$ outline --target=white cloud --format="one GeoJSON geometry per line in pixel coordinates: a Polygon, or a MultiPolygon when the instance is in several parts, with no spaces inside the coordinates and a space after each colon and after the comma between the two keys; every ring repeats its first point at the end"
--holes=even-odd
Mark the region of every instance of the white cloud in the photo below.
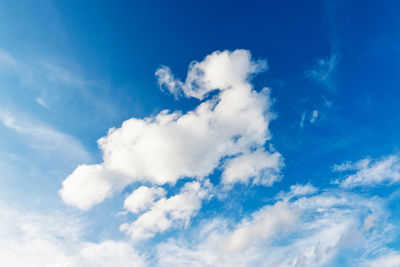
{"type": "Polygon", "coordinates": [[[312,185],[312,184],[309,183],[304,185],[298,184],[290,186],[290,191],[287,193],[280,192],[277,197],[279,199],[289,199],[300,196],[311,195],[317,192],[318,190],[317,188],[312,185]]]}
{"type": "Polygon", "coordinates": [[[134,267],[148,266],[146,262],[144,257],[138,254],[138,252],[133,249],[131,245],[125,242],[115,241],[111,240],[107,240],[100,243],[89,243],[84,246],[79,254],[79,255],[72,266],[93,267],[109,267],[114,266],[129,267],[136,266],[134,267]]]}
{"type": "Polygon", "coordinates": [[[246,50],[236,50],[232,52],[224,51],[223,52],[217,51],[208,56],[201,62],[194,61],[190,64],[188,73],[185,82],[175,79],[169,68],[165,66],[157,70],[156,74],[158,78],[160,86],[165,86],[167,90],[176,95],[182,93],[187,97],[192,97],[201,99],[209,92],[213,90],[225,90],[231,87],[240,87],[246,85],[249,75],[263,71],[266,67],[266,62],[261,60],[252,62],[250,52],[246,50]]]}
{"type": "Polygon", "coordinates": [[[307,113],[303,112],[301,117],[299,125],[301,129],[303,129],[305,125],[305,120],[306,114],[307,113]]]}
{"type": "Polygon", "coordinates": [[[133,213],[137,213],[140,211],[145,210],[151,207],[155,200],[165,196],[166,195],[166,191],[162,188],[156,188],[152,187],[150,188],[145,186],[141,186],[135,190],[125,199],[124,204],[124,208],[133,213]]]}
{"type": "Polygon", "coordinates": [[[259,242],[265,242],[270,240],[270,238],[283,231],[288,231],[293,227],[297,220],[297,213],[289,208],[286,203],[278,202],[272,206],[267,206],[257,212],[253,213],[250,220],[245,220],[238,225],[235,230],[222,240],[220,244],[221,249],[228,252],[239,252],[257,244],[259,242]]]}
{"type": "Polygon", "coordinates": [[[105,240],[97,243],[84,240],[82,237],[85,229],[81,222],[75,218],[62,213],[46,214],[35,213],[23,210],[0,203],[1,210],[0,219],[0,266],[17,267],[29,266],[36,267],[90,267],[101,266],[105,267],[114,266],[120,266],[124,267],[133,266],[146,266],[146,259],[141,255],[128,243],[121,241],[105,240]]]}
{"type": "Polygon", "coordinates": [[[339,183],[341,187],[350,188],[358,186],[373,186],[385,183],[389,184],[398,183],[400,180],[400,158],[396,155],[392,155],[379,159],[371,160],[373,159],[367,158],[359,161],[355,163],[348,162],[338,165],[334,165],[334,171],[343,171],[356,172],[346,176],[342,179],[334,181],[335,183],[339,183]]]}
{"type": "MultiPolygon", "coordinates": [[[[203,229],[195,230],[196,234],[192,239],[171,239],[159,245],[157,254],[158,266],[298,266],[325,266],[334,262],[337,257],[347,255],[345,251],[352,251],[353,255],[361,251],[362,255],[357,254],[356,258],[345,258],[341,261],[358,266],[357,262],[364,262],[362,257],[368,257],[376,251],[384,249],[392,234],[386,219],[384,203],[380,200],[364,198],[355,194],[345,193],[335,190],[331,190],[312,196],[305,196],[291,201],[287,200],[279,201],[272,205],[267,205],[243,220],[230,229],[229,223],[224,220],[215,219],[203,224],[203,229]],[[365,220],[369,221],[372,214],[377,218],[371,222],[367,230],[364,226],[365,220]]],[[[302,187],[298,185],[291,188],[300,195],[314,193],[316,189],[309,186],[302,187]]]]}
{"type": "Polygon", "coordinates": [[[112,173],[104,170],[103,166],[98,164],[99,165],[81,165],[76,168],[72,174],[63,181],[63,186],[59,193],[65,203],[75,206],[83,210],[87,210],[94,204],[101,202],[106,197],[110,195],[114,185],[110,179],[112,179],[112,173]],[[74,179],[69,179],[69,177],[74,177],[74,179]]]}
{"type": "MultiPolygon", "coordinates": [[[[313,196],[304,196],[316,191],[310,186],[295,185],[290,190],[303,197],[292,200],[286,200],[267,205],[236,223],[228,219],[214,218],[205,219],[199,228],[191,229],[192,234],[175,237],[154,245],[154,250],[144,248],[148,254],[141,254],[128,242],[112,240],[103,240],[98,242],[88,241],[83,238],[86,229],[77,218],[60,213],[46,214],[33,213],[12,208],[6,204],[0,202],[0,265],[14,267],[30,266],[37,267],[63,266],[67,267],[116,266],[279,266],[325,266],[334,263],[338,257],[350,255],[350,258],[341,258],[340,262],[345,265],[360,266],[397,266],[399,259],[398,253],[389,251],[385,246],[394,235],[388,222],[384,202],[376,198],[365,198],[359,195],[333,190],[329,190],[313,196]]],[[[166,220],[173,226],[180,223],[185,224],[195,211],[201,206],[198,201],[206,189],[197,182],[188,182],[179,193],[156,204],[157,208],[152,207],[148,212],[153,213],[158,208],[163,215],[145,221],[157,228],[157,218],[161,224],[166,220]]]]}
{"type": "Polygon", "coordinates": [[[272,153],[260,150],[259,150],[248,153],[242,154],[232,159],[230,159],[225,162],[224,171],[222,175],[222,182],[227,184],[238,183],[236,182],[248,183],[251,177],[253,183],[256,184],[271,185],[280,178],[280,170],[283,165],[283,161],[281,155],[277,152],[272,153]]]}
{"type": "Polygon", "coordinates": [[[38,96],[35,100],[38,104],[47,109],[51,109],[50,108],[43,98],[39,97],[38,96]]]}
{"type": "Polygon", "coordinates": [[[303,129],[307,121],[306,122],[306,118],[311,124],[315,123],[319,116],[319,111],[317,110],[313,110],[310,115],[311,116],[306,115],[309,113],[304,111],[301,116],[300,123],[299,122],[300,129],[303,129]],[[308,118],[309,116],[309,120],[308,118]]]}
{"type": "Polygon", "coordinates": [[[310,123],[314,123],[318,117],[318,110],[314,110],[312,113],[310,121],[310,123]]]}
{"type": "Polygon", "coordinates": [[[365,264],[365,266],[376,267],[396,267],[400,266],[400,253],[394,252],[392,252],[385,255],[381,256],[376,259],[370,261],[366,261],[365,264]]]}
{"type": "Polygon", "coordinates": [[[109,129],[108,135],[97,141],[103,152],[103,161],[100,170],[114,175],[96,173],[96,177],[81,176],[85,172],[77,170],[91,167],[82,165],[64,181],[61,195],[66,202],[75,206],[89,208],[105,197],[131,183],[144,182],[161,185],[166,183],[173,184],[180,178],[188,177],[199,178],[207,176],[227,158],[233,158],[228,168],[235,168],[232,162],[236,156],[247,155],[248,158],[260,156],[265,162],[252,163],[252,167],[241,176],[232,178],[243,182],[247,179],[254,178],[254,183],[271,185],[278,178],[277,174],[282,164],[280,153],[264,151],[266,143],[270,138],[269,123],[275,116],[271,109],[270,89],[265,88],[259,92],[253,90],[250,80],[252,75],[264,69],[265,62],[252,60],[249,52],[245,50],[237,50],[233,52],[215,52],[208,56],[201,62],[193,62],[190,66],[185,83],[175,80],[165,68],[157,72],[161,84],[165,84],[174,95],[179,91],[186,96],[201,99],[210,91],[219,90],[212,98],[204,100],[193,110],[186,113],[163,111],[156,116],[143,119],[132,118],[124,122],[120,128],[109,129]],[[92,182],[109,183],[106,190],[98,193],[96,185],[91,192],[85,191],[74,192],[65,187],[78,188],[87,179],[92,182]],[[86,205],[78,205],[81,200],[86,205]],[[260,170],[263,174],[255,174],[260,170]]]}
{"type": "Polygon", "coordinates": [[[164,197],[152,204],[150,209],[139,216],[133,223],[121,225],[121,230],[127,232],[134,239],[144,239],[153,237],[157,233],[161,233],[172,227],[176,227],[182,225],[187,226],[190,220],[200,209],[202,200],[209,195],[209,184],[206,182],[204,187],[198,181],[186,183],[182,188],[179,194],[166,198],[164,197]]]}

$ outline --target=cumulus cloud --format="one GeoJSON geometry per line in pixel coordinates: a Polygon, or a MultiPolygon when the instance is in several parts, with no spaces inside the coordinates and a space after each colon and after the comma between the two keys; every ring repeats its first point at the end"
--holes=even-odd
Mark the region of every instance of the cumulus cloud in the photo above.
{"type": "Polygon", "coordinates": [[[62,189],[59,190],[59,194],[65,203],[75,206],[83,210],[87,210],[93,205],[101,202],[105,197],[109,196],[116,182],[111,180],[113,176],[112,172],[105,171],[103,166],[99,164],[95,165],[88,165],[84,164],[77,167],[72,174],[65,179],[62,184],[62,189]]]}
{"type": "Polygon", "coordinates": [[[287,207],[286,203],[278,202],[272,206],[267,206],[257,212],[253,213],[250,220],[245,220],[231,233],[225,238],[221,244],[222,249],[228,252],[239,252],[257,244],[259,242],[265,242],[271,240],[269,239],[282,231],[287,231],[292,228],[297,220],[297,213],[287,207]]]}
{"type": "Polygon", "coordinates": [[[184,113],[165,110],[156,115],[143,119],[132,118],[124,122],[120,128],[112,128],[105,137],[101,138],[98,142],[103,154],[103,162],[97,166],[81,165],[64,181],[60,194],[65,202],[84,209],[89,208],[114,192],[134,182],[144,182],[158,185],[175,184],[177,180],[185,177],[198,178],[206,177],[218,167],[226,168],[225,182],[246,182],[252,178],[255,184],[272,185],[279,177],[278,172],[282,166],[282,157],[278,152],[266,150],[267,141],[270,140],[269,123],[276,116],[271,110],[270,90],[266,88],[259,91],[254,90],[250,82],[253,75],[265,69],[266,62],[252,60],[249,50],[237,50],[232,52],[226,51],[212,53],[200,62],[191,62],[185,82],[177,81],[166,66],[157,71],[160,84],[174,94],[197,98],[202,101],[195,109],[184,113]],[[235,157],[241,157],[249,162],[250,167],[234,166],[234,163],[241,164],[235,157]],[[241,171],[239,176],[233,173],[234,168],[241,171]],[[102,185],[101,190],[95,185],[97,181],[102,185]],[[206,97],[211,91],[217,93],[207,98],[206,97]],[[85,190],[76,190],[82,186],[85,190]],[[93,177],[89,176],[92,171],[93,177]]]}
{"type": "Polygon", "coordinates": [[[164,66],[156,72],[160,86],[163,86],[174,95],[182,94],[187,97],[192,97],[202,99],[208,92],[215,90],[225,90],[234,87],[239,87],[246,86],[250,75],[263,71],[266,67],[266,62],[262,60],[256,61],[251,60],[250,52],[246,50],[236,50],[232,52],[225,51],[221,52],[217,51],[208,56],[201,62],[194,61],[190,64],[187,76],[185,82],[176,79],[169,68],[164,66]]]}
{"type": "Polygon", "coordinates": [[[359,186],[373,186],[385,183],[389,184],[398,183],[400,180],[400,160],[398,155],[392,155],[374,160],[369,158],[363,159],[354,163],[348,162],[338,165],[334,165],[334,171],[341,172],[349,172],[352,173],[347,175],[342,179],[336,180],[335,183],[339,183],[341,187],[347,188],[351,188],[359,186]]]}
{"type": "Polygon", "coordinates": [[[262,150],[258,150],[249,153],[245,153],[231,159],[226,160],[222,177],[222,182],[228,184],[240,182],[245,183],[249,182],[250,178],[254,178],[251,181],[255,184],[272,185],[275,181],[279,180],[280,174],[280,170],[283,164],[283,160],[280,154],[277,152],[270,153],[262,150]]]}
{"type": "Polygon", "coordinates": [[[162,188],[156,188],[152,187],[150,188],[145,186],[141,186],[135,190],[125,199],[124,204],[124,208],[133,213],[137,213],[140,211],[145,210],[151,207],[155,200],[165,196],[166,195],[166,191],[162,188]]]}
{"type": "MultiPolygon", "coordinates": [[[[210,184],[206,183],[203,187],[199,182],[195,181],[193,182],[189,182],[184,185],[179,193],[168,198],[164,197],[157,201],[153,202],[150,209],[139,216],[133,223],[121,225],[121,230],[128,233],[133,239],[144,239],[152,237],[157,233],[163,232],[172,227],[176,227],[182,225],[187,226],[190,220],[200,209],[202,200],[208,196],[210,184]]],[[[153,189],[149,194],[157,194],[157,189],[153,189]]]]}

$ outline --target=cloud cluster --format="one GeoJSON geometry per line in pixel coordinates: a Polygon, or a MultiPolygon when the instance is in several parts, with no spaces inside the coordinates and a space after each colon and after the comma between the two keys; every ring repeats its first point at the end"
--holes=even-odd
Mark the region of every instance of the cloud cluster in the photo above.
{"type": "MultiPolygon", "coordinates": [[[[157,233],[163,232],[172,227],[176,227],[182,225],[187,226],[190,220],[200,209],[202,200],[209,195],[210,184],[206,183],[203,185],[196,181],[186,183],[182,188],[179,193],[168,198],[164,197],[154,202],[154,197],[164,194],[165,193],[158,188],[154,188],[146,193],[148,197],[145,205],[148,207],[133,223],[129,224],[127,223],[120,226],[121,230],[128,233],[134,240],[150,238],[157,233]]],[[[135,198],[140,194],[137,190],[143,190],[143,187],[141,187],[133,192],[127,199],[128,202],[135,198]]]]}
{"type": "MultiPolygon", "coordinates": [[[[354,193],[344,192],[339,189],[319,190],[310,184],[292,186],[290,192],[282,194],[274,203],[268,204],[237,222],[228,217],[206,218],[202,220],[198,227],[190,229],[190,236],[178,235],[165,241],[154,244],[153,249],[145,248],[142,253],[130,242],[114,240],[87,241],[83,237],[86,230],[82,223],[74,217],[55,212],[46,215],[19,210],[4,203],[0,203],[2,212],[0,216],[0,263],[5,266],[17,267],[24,266],[64,266],[68,267],[93,266],[215,266],[334,266],[338,264],[349,266],[384,266],[393,267],[399,264],[399,253],[385,246],[391,242],[394,235],[393,228],[387,220],[388,212],[383,199],[366,197],[354,193]]],[[[184,223],[190,212],[200,205],[195,199],[205,194],[204,187],[195,182],[188,182],[177,195],[153,201],[152,207],[142,214],[148,213],[156,228],[172,218],[178,219],[169,223],[184,223]]]]}
{"type": "Polygon", "coordinates": [[[147,209],[151,207],[155,200],[165,196],[166,192],[163,188],[156,188],[152,187],[150,188],[145,186],[141,186],[135,190],[125,199],[124,204],[124,208],[130,212],[135,213],[135,214],[147,209]]]}
{"type": "MultiPolygon", "coordinates": [[[[119,229],[128,234],[135,245],[140,240],[151,238],[170,229],[188,226],[191,220],[202,208],[202,202],[212,197],[215,188],[229,187],[236,183],[269,186],[280,179],[280,171],[283,166],[283,158],[268,142],[271,137],[268,124],[276,116],[271,110],[270,90],[266,88],[259,91],[254,90],[251,83],[251,77],[265,68],[265,62],[252,60],[249,51],[237,50],[233,52],[214,52],[202,61],[191,63],[185,81],[176,79],[169,68],[163,67],[156,72],[161,87],[178,97],[192,97],[199,100],[199,105],[194,109],[185,113],[165,110],[156,115],[142,119],[133,118],[124,122],[120,128],[112,128],[98,143],[103,153],[103,162],[99,164],[78,166],[71,175],[66,178],[59,193],[64,201],[85,211],[130,184],[135,184],[135,189],[125,198],[124,209],[135,216],[132,222],[122,224],[119,229]],[[206,178],[218,168],[221,173],[220,185],[214,187],[206,178]],[[181,187],[176,187],[178,179],[187,178],[181,187]],[[173,188],[174,193],[168,192],[166,188],[173,188]]],[[[396,264],[398,254],[385,246],[391,239],[393,229],[387,220],[388,216],[384,199],[370,198],[345,190],[357,186],[370,186],[386,182],[393,183],[400,181],[399,160],[396,155],[377,160],[367,159],[335,166],[334,171],[346,172],[344,179],[336,181],[341,187],[321,190],[310,184],[290,186],[290,192],[278,194],[273,202],[264,206],[238,221],[227,218],[207,218],[201,221],[190,238],[182,235],[157,244],[150,253],[149,266],[323,266],[341,261],[356,266],[372,266],[380,262],[396,264]],[[358,256],[357,260],[342,256],[351,253],[358,256]]],[[[89,249],[80,251],[97,251],[104,247],[115,246],[126,255],[134,255],[139,263],[142,258],[124,242],[113,244],[105,242],[91,244],[89,249]]],[[[318,117],[318,111],[314,111],[310,120],[312,124],[318,117]]],[[[88,257],[89,252],[78,257],[88,257]]]]}
{"type": "Polygon", "coordinates": [[[360,160],[354,163],[348,162],[338,165],[334,165],[334,171],[341,172],[350,172],[351,174],[346,175],[343,179],[337,180],[336,179],[335,183],[339,183],[341,187],[347,188],[351,188],[359,186],[374,186],[385,183],[390,184],[396,183],[400,182],[400,160],[398,155],[392,155],[379,159],[374,160],[367,158],[360,160]]]}
{"type": "Polygon", "coordinates": [[[384,201],[379,199],[368,199],[356,194],[343,192],[337,189],[327,190],[320,193],[311,185],[297,185],[292,187],[291,192],[283,195],[284,200],[263,207],[232,227],[223,219],[215,219],[203,224],[203,229],[198,230],[194,240],[171,239],[159,245],[157,262],[159,266],[304,266],[324,266],[335,263],[338,257],[350,251],[356,254],[358,258],[341,258],[342,262],[355,266],[366,266],[376,259],[369,259],[379,250],[383,261],[393,262],[397,260],[396,255],[385,254],[385,244],[389,241],[392,234],[388,223],[384,201]]]}
{"type": "Polygon", "coordinates": [[[252,61],[249,51],[244,50],[213,52],[201,62],[191,62],[185,82],[175,79],[168,68],[163,67],[157,71],[160,84],[174,94],[197,98],[202,101],[195,109],[184,113],[165,110],[156,115],[143,119],[132,118],[124,122],[120,128],[112,128],[105,137],[101,138],[98,142],[103,154],[103,163],[96,165],[81,165],[69,176],[64,180],[60,195],[66,203],[85,210],[100,202],[106,197],[132,183],[148,183],[156,185],[175,184],[178,179],[189,177],[198,179],[210,175],[218,166],[223,169],[223,183],[238,182],[271,185],[279,179],[279,172],[284,163],[281,155],[272,148],[266,151],[266,143],[270,138],[269,123],[275,116],[271,109],[270,89],[266,88],[259,91],[254,90],[250,81],[253,75],[265,69],[266,63],[262,61],[252,61]],[[210,95],[214,90],[215,94],[210,95]]]}

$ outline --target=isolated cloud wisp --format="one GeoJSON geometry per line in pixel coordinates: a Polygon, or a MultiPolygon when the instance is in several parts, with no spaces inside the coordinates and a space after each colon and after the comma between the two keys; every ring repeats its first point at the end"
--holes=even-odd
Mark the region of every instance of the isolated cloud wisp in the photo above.
{"type": "Polygon", "coordinates": [[[0,110],[0,123],[12,131],[23,137],[23,138],[27,145],[36,150],[58,155],[58,156],[63,155],[63,158],[84,161],[91,161],[91,158],[80,142],[71,136],[61,132],[45,124],[19,112],[5,109],[0,110]]]}
{"type": "Polygon", "coordinates": [[[333,54],[329,57],[331,58],[323,59],[319,59],[314,69],[310,70],[305,73],[305,77],[319,84],[325,88],[332,91],[336,89],[335,83],[333,77],[334,74],[338,63],[339,58],[337,54],[333,54]]]}

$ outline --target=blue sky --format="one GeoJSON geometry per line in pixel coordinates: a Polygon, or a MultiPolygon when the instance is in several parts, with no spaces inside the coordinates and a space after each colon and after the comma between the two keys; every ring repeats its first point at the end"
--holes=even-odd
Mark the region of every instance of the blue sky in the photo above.
{"type": "Polygon", "coordinates": [[[9,266],[393,266],[400,266],[400,189],[400,112],[398,101],[400,94],[400,22],[398,1],[326,1],[147,1],[142,3],[129,1],[0,1],[0,265],[9,266]]]}

